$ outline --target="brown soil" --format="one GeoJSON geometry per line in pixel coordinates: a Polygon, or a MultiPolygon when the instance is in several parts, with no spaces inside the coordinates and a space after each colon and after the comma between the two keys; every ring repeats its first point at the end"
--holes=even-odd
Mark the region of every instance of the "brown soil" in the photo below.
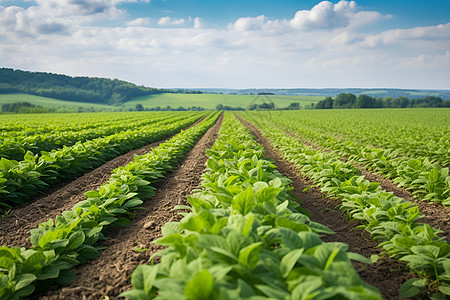
{"type": "Polygon", "coordinates": [[[350,223],[347,219],[346,214],[336,209],[340,202],[336,199],[328,198],[316,188],[312,188],[304,192],[303,190],[311,186],[312,182],[308,179],[300,174],[300,171],[291,163],[281,158],[278,152],[273,148],[268,140],[252,125],[238,116],[245,126],[250,129],[255,138],[265,149],[265,156],[273,160],[279,172],[293,181],[294,194],[302,200],[301,206],[312,214],[311,220],[325,225],[335,232],[335,234],[322,236],[322,240],[326,242],[343,242],[349,246],[349,251],[357,253],[369,258],[373,255],[380,255],[380,259],[375,263],[371,265],[355,262],[354,265],[363,280],[379,289],[384,299],[399,299],[398,292],[401,284],[411,277],[405,265],[388,257],[384,257],[381,250],[377,248],[378,243],[371,239],[370,235],[365,231],[355,229],[360,223],[354,221],[350,223]]]}
{"type": "Polygon", "coordinates": [[[162,248],[150,243],[161,236],[161,227],[168,222],[181,220],[181,216],[171,209],[176,205],[187,204],[186,198],[200,183],[201,175],[204,171],[207,158],[205,151],[215,143],[223,118],[223,114],[216,124],[211,128],[206,133],[186,156],[178,169],[164,179],[160,184],[155,196],[144,203],[142,209],[138,210],[131,226],[107,233],[109,239],[101,245],[107,247],[98,258],[84,265],[76,267],[74,271],[76,279],[71,285],[58,290],[48,292],[39,299],[118,299],[118,295],[122,292],[131,289],[130,276],[133,271],[138,265],[147,263],[152,254],[162,248]],[[149,250],[145,252],[134,251],[136,247],[149,250]]]}
{"type": "MultiPolygon", "coordinates": [[[[77,203],[86,199],[84,193],[93,190],[95,190],[109,179],[113,170],[119,166],[123,166],[134,160],[134,155],[142,155],[149,152],[154,147],[170,139],[174,135],[166,139],[150,144],[117,157],[101,166],[69,183],[38,198],[34,201],[23,205],[4,217],[0,219],[0,245],[11,247],[31,247],[31,243],[29,242],[30,230],[37,227],[41,223],[46,221],[59,215],[64,211],[69,210],[77,203]]],[[[190,128],[203,120],[204,117],[193,124],[186,128],[190,128]]]]}

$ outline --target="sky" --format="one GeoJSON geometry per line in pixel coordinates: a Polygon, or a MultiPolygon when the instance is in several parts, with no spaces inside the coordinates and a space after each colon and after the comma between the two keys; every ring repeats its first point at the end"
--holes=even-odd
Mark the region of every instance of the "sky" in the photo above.
{"type": "Polygon", "coordinates": [[[246,0],[209,1],[191,0],[0,0],[0,67],[77,76],[116,78],[151,87],[170,88],[394,88],[421,89],[450,89],[450,0],[373,0],[342,1],[246,0]]]}

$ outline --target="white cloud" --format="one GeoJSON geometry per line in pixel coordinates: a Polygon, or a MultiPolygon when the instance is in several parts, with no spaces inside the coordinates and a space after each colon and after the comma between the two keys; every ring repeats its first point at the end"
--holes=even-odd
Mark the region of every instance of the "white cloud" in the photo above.
{"type": "Polygon", "coordinates": [[[195,17],[197,18],[194,18],[194,28],[197,29],[201,29],[203,27],[203,23],[199,17],[195,17]]]}
{"type": "Polygon", "coordinates": [[[341,28],[353,28],[372,23],[384,18],[388,18],[391,16],[385,16],[375,11],[359,11],[355,1],[342,1],[335,4],[328,1],[323,1],[314,6],[311,10],[301,10],[297,11],[292,19],[288,20],[271,20],[263,15],[256,17],[242,17],[229,26],[237,31],[254,31],[261,30],[265,34],[282,34],[294,30],[303,30],[326,29],[331,30],[341,28]]]}
{"type": "Polygon", "coordinates": [[[348,1],[341,1],[336,4],[334,4],[328,1],[322,1],[310,10],[302,10],[298,11],[290,22],[293,27],[298,29],[315,28],[325,28],[344,27],[348,25],[350,21],[350,17],[355,13],[356,5],[355,1],[346,2],[348,1]]]}
{"type": "Polygon", "coordinates": [[[183,18],[172,18],[168,16],[159,18],[158,25],[165,26],[182,25],[186,22],[185,21],[183,18]]]}
{"type": "Polygon", "coordinates": [[[416,47],[425,47],[436,46],[441,47],[445,45],[450,48],[450,23],[445,24],[441,24],[434,26],[417,27],[406,29],[394,29],[385,31],[378,34],[371,34],[367,35],[361,45],[363,46],[375,48],[376,47],[382,47],[396,45],[401,45],[407,47],[413,45],[416,47]]]}
{"type": "Polygon", "coordinates": [[[265,19],[266,19],[264,15],[261,15],[255,18],[250,17],[240,18],[234,23],[234,29],[238,31],[261,30],[263,26],[265,19]]]}
{"type": "Polygon", "coordinates": [[[358,11],[357,5],[355,1],[344,1],[342,0],[335,4],[328,1],[323,1],[314,6],[311,10],[301,10],[296,13],[293,19],[290,20],[290,25],[297,29],[330,29],[349,26],[354,27],[372,23],[384,17],[391,17],[389,16],[384,16],[377,12],[373,11],[358,11]]]}
{"type": "Polygon", "coordinates": [[[119,18],[124,12],[116,7],[111,1],[105,0],[95,0],[91,1],[83,0],[36,0],[36,5],[25,8],[14,6],[4,7],[0,6],[0,23],[3,29],[11,34],[28,35],[36,36],[42,34],[68,34],[71,26],[76,25],[87,24],[96,21],[108,19],[113,20],[119,18]]]}
{"type": "Polygon", "coordinates": [[[132,20],[126,23],[129,26],[145,26],[150,24],[150,18],[138,18],[133,20],[132,20]]]}

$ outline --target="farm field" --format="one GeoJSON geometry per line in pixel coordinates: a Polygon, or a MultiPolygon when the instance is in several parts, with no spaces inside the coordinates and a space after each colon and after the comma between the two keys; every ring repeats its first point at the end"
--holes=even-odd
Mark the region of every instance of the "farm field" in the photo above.
{"type": "MultiPolygon", "coordinates": [[[[76,114],[28,115],[8,115],[0,121],[0,260],[0,299],[119,299],[125,296],[131,299],[285,299],[397,299],[402,298],[429,299],[446,299],[450,294],[450,227],[449,216],[450,194],[450,109],[376,109],[370,110],[323,110],[227,112],[152,112],[76,114]]],[[[291,98],[282,99],[278,101],[294,102],[291,98]]]]}
{"type": "Polygon", "coordinates": [[[262,104],[270,100],[278,107],[286,107],[297,101],[302,108],[316,103],[324,98],[320,96],[294,96],[272,95],[265,96],[249,95],[215,94],[186,94],[164,93],[134,98],[124,103],[120,106],[98,104],[72,101],[67,101],[51,98],[27,94],[0,94],[0,106],[5,103],[24,102],[28,102],[32,104],[50,108],[54,108],[59,112],[77,112],[81,109],[85,111],[106,111],[104,112],[132,109],[135,109],[137,104],[142,104],[145,109],[150,109],[158,106],[162,108],[169,106],[173,108],[183,107],[186,108],[194,106],[204,108],[208,110],[214,110],[218,104],[226,106],[247,108],[251,103],[262,104]]]}
{"type": "Polygon", "coordinates": [[[135,107],[138,103],[142,104],[145,108],[153,108],[157,106],[164,107],[168,105],[173,108],[182,107],[200,106],[206,109],[215,109],[218,104],[225,106],[245,108],[254,103],[261,104],[270,100],[278,107],[287,107],[293,102],[298,102],[301,107],[309,106],[313,103],[316,103],[324,98],[319,96],[290,96],[270,95],[266,96],[250,95],[213,94],[175,94],[167,93],[165,94],[160,94],[135,98],[125,103],[125,107],[135,107]]]}

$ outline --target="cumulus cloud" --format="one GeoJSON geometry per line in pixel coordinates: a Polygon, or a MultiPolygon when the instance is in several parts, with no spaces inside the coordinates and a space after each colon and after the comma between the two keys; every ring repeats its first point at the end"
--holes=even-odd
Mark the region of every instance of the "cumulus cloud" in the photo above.
{"type": "Polygon", "coordinates": [[[346,2],[348,1],[341,1],[336,4],[334,4],[328,1],[322,1],[310,10],[303,10],[297,11],[294,17],[290,22],[292,26],[299,29],[308,28],[327,28],[342,27],[348,25],[350,17],[355,12],[356,4],[354,1],[346,2]]]}
{"type": "Polygon", "coordinates": [[[168,16],[159,18],[158,25],[163,26],[184,25],[185,21],[183,18],[172,18],[168,16]]]}
{"type": "Polygon", "coordinates": [[[203,23],[199,17],[195,17],[197,18],[194,18],[194,28],[197,29],[202,29],[203,27],[203,23]]]}
{"type": "Polygon", "coordinates": [[[128,22],[127,23],[128,26],[145,26],[150,24],[150,18],[137,18],[128,22]]]}
{"type": "Polygon", "coordinates": [[[259,16],[255,18],[249,17],[240,18],[235,22],[233,26],[235,30],[240,31],[258,30],[261,29],[264,24],[266,19],[264,15],[259,16]]]}
{"type": "Polygon", "coordinates": [[[90,0],[36,0],[35,4],[25,8],[17,6],[4,7],[0,6],[0,23],[5,30],[10,31],[10,34],[28,35],[35,36],[41,34],[68,34],[71,26],[91,23],[96,21],[109,19],[110,20],[117,19],[124,14],[123,10],[117,8],[116,5],[121,2],[130,2],[128,1],[90,0]]]}
{"type": "Polygon", "coordinates": [[[271,20],[263,15],[255,17],[242,17],[229,26],[237,31],[255,31],[260,30],[266,33],[280,34],[294,30],[334,29],[343,28],[353,28],[378,21],[379,19],[391,17],[385,16],[375,11],[359,11],[355,1],[346,1],[342,0],[335,4],[328,1],[322,1],[309,10],[301,10],[297,11],[292,19],[277,20],[271,20]]]}
{"type": "Polygon", "coordinates": [[[395,29],[387,30],[378,34],[369,34],[365,36],[362,46],[371,47],[371,48],[382,47],[390,45],[410,45],[410,43],[417,43],[425,45],[428,47],[430,43],[434,43],[436,42],[442,45],[445,44],[450,48],[450,21],[449,23],[432,26],[418,27],[406,29],[395,29]]]}
{"type": "Polygon", "coordinates": [[[289,20],[292,27],[299,29],[310,29],[314,28],[325,29],[353,26],[359,26],[373,22],[383,17],[380,13],[373,11],[358,11],[357,5],[355,1],[339,1],[338,3],[334,4],[328,1],[322,1],[316,5],[310,10],[301,10],[297,11],[293,19],[289,20]]]}

